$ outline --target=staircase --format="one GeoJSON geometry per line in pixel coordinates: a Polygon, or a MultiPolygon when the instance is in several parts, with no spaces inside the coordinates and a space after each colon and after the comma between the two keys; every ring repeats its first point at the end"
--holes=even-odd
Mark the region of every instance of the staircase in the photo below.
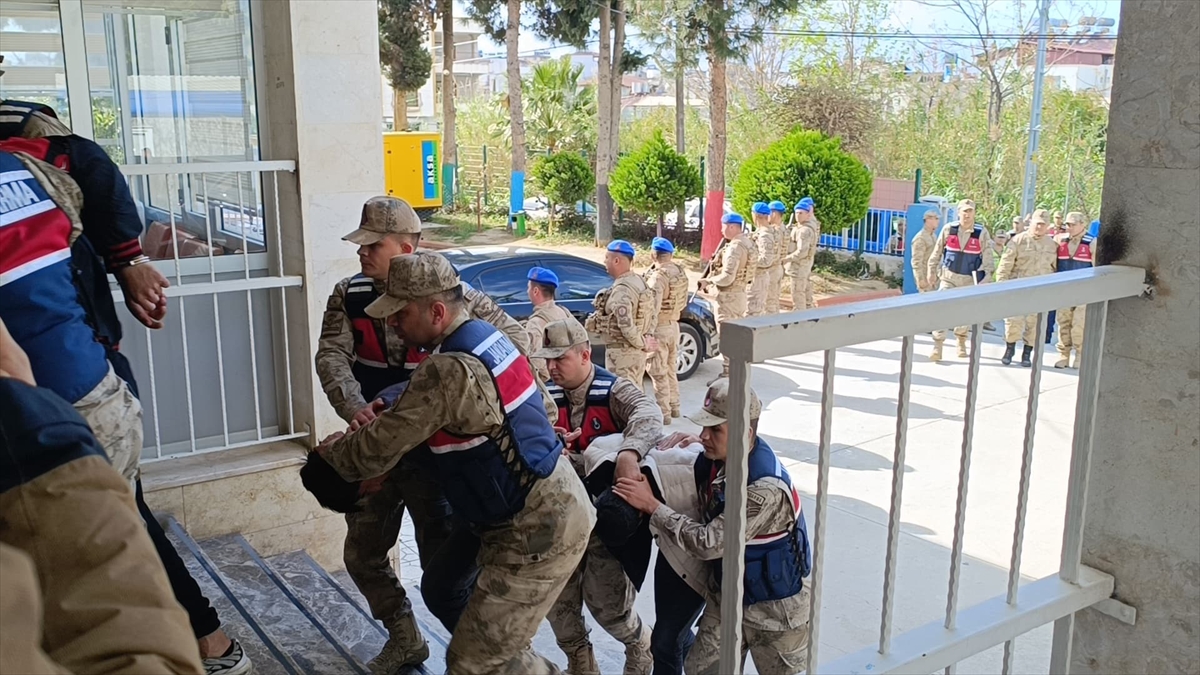
{"type": "MultiPolygon", "coordinates": [[[[366,663],[377,654],[388,638],[385,628],[371,617],[368,605],[345,570],[329,573],[302,550],[263,557],[239,534],[229,534],[197,542],[171,516],[160,516],[164,529],[192,575],[220,615],[225,631],[239,640],[254,663],[256,675],[367,675],[366,663]]],[[[445,652],[451,636],[426,608],[418,587],[420,571],[410,522],[406,521],[399,541],[400,575],[432,655],[421,668],[412,669],[410,673],[440,674],[445,672],[445,652]]],[[[597,657],[602,673],[621,672],[624,661],[623,648],[588,617],[597,657]]],[[[565,668],[566,657],[558,648],[548,624],[544,622],[533,641],[535,649],[565,668]]],[[[642,609],[643,618],[653,617],[652,610],[642,609]]]]}

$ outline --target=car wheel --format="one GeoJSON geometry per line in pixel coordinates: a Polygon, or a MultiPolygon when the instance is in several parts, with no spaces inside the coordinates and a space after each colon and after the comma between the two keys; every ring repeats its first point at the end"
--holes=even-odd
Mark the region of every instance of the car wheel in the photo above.
{"type": "Polygon", "coordinates": [[[699,333],[692,325],[685,323],[679,323],[680,330],[677,361],[677,380],[682,381],[688,379],[696,372],[702,360],[701,338],[699,333]]]}

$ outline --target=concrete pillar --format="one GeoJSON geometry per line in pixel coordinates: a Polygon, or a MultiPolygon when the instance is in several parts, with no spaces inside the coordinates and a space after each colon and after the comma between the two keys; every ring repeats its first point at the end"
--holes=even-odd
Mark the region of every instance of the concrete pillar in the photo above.
{"type": "Polygon", "coordinates": [[[334,2],[264,0],[256,5],[262,16],[264,102],[262,116],[264,159],[295,159],[298,167],[296,175],[280,179],[280,194],[285,274],[304,276],[304,287],[288,291],[288,330],[293,358],[291,394],[298,426],[308,423],[316,440],[345,426],[331,410],[316,378],[313,361],[325,304],[335,282],[358,271],[355,247],[340,238],[356,227],[364,201],[383,192],[381,93],[376,0],[341,0],[334,2]]]}
{"type": "Polygon", "coordinates": [[[1077,615],[1071,673],[1200,673],[1200,318],[1200,47],[1200,3],[1192,0],[1128,0],[1122,3],[1108,136],[1100,257],[1149,269],[1159,289],[1152,299],[1128,299],[1110,304],[1084,535],[1083,563],[1114,575],[1116,598],[1138,609],[1134,627],[1089,609],[1077,615]]]}

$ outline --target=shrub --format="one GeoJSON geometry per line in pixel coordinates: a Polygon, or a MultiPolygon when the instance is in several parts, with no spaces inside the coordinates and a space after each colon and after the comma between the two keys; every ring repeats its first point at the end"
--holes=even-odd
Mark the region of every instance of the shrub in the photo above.
{"type": "Polygon", "coordinates": [[[734,185],[733,208],[739,212],[747,215],[752,202],[781,200],[790,206],[804,196],[811,196],[816,203],[815,214],[826,232],[836,232],[862,219],[867,214],[873,183],[871,173],[857,158],[841,149],[840,141],[814,131],[796,131],[746,160],[741,167],[734,185]]]}
{"type": "Polygon", "coordinates": [[[610,193],[616,203],[625,209],[656,217],[660,234],[665,213],[681,207],[688,199],[699,196],[703,187],[698,169],[683,156],[667,145],[661,131],[655,131],[650,140],[637,150],[621,159],[611,174],[609,181],[610,193]]]}
{"type": "Polygon", "coordinates": [[[584,199],[593,191],[595,184],[595,176],[587,161],[575,152],[560,152],[540,157],[534,162],[531,173],[532,183],[537,193],[546,198],[549,207],[550,225],[552,228],[555,204],[571,204],[584,199]]]}

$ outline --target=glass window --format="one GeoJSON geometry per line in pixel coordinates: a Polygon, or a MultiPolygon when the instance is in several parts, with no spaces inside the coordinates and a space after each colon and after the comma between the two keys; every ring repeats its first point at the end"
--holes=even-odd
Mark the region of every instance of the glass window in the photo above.
{"type": "MultiPolygon", "coordinates": [[[[124,164],[154,164],[252,161],[259,159],[259,140],[248,0],[188,0],[165,3],[160,0],[83,0],[95,138],[116,162],[124,164]]],[[[181,258],[265,251],[262,188],[255,173],[230,173],[135,176],[130,187],[147,224],[148,256],[169,259],[176,248],[181,258]],[[177,229],[173,242],[170,227],[172,215],[177,229]]]]}
{"type": "Polygon", "coordinates": [[[520,265],[508,265],[483,272],[477,278],[480,289],[490,297],[498,304],[528,301],[527,290],[527,277],[528,271],[532,264],[522,264],[520,265]]]}
{"type": "Polygon", "coordinates": [[[603,269],[576,263],[549,260],[542,262],[544,266],[552,270],[559,278],[560,284],[557,290],[556,297],[561,300],[592,300],[598,292],[612,284],[612,280],[603,269]]]}
{"type": "Polygon", "coordinates": [[[0,80],[0,98],[21,100],[45,104],[53,107],[59,118],[69,125],[70,121],[67,99],[65,64],[60,18],[56,0],[4,0],[0,5],[0,51],[4,56],[3,70],[5,74],[0,80]]]}

